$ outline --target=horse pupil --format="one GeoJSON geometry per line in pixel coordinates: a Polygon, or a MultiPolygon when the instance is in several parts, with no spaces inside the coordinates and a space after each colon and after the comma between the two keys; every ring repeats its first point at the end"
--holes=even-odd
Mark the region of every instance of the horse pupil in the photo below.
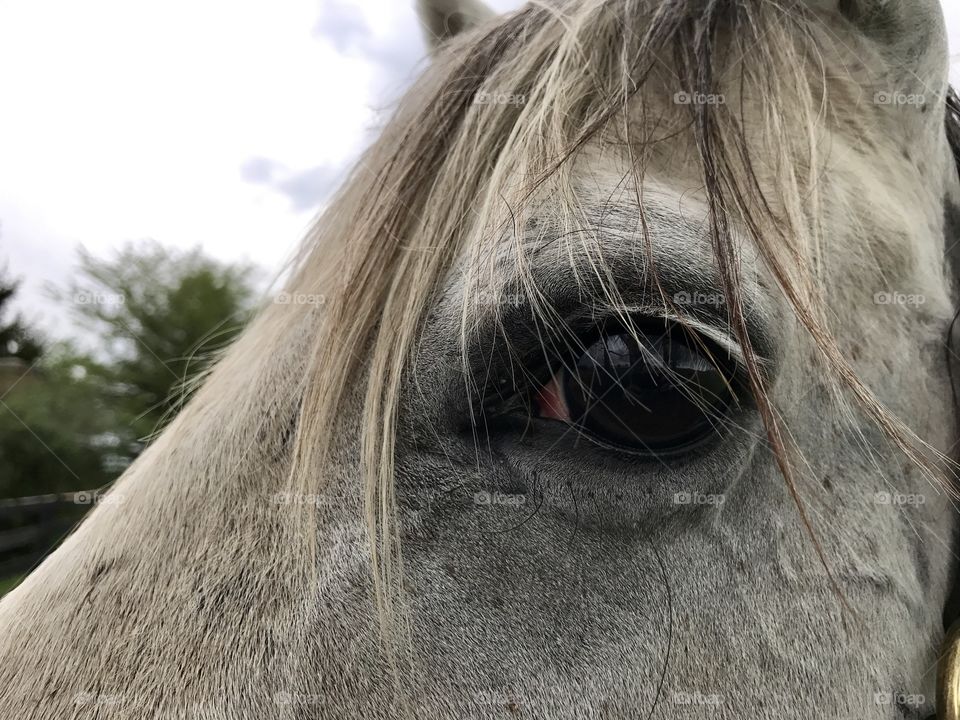
{"type": "Polygon", "coordinates": [[[619,333],[604,336],[590,346],[564,374],[563,392],[573,423],[601,441],[646,451],[674,450],[697,441],[711,432],[731,401],[730,384],[724,374],[700,350],[667,330],[652,334],[619,333]]]}

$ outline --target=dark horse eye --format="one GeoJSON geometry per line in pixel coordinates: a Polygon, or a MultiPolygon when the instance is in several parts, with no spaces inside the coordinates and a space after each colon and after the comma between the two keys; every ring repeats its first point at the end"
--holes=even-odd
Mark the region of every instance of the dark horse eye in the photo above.
{"type": "Polygon", "coordinates": [[[684,450],[716,432],[729,409],[736,403],[733,364],[729,357],[714,345],[677,326],[661,327],[651,332],[605,332],[581,353],[565,363],[537,393],[536,403],[539,416],[565,421],[602,443],[650,453],[670,453],[684,450]]]}

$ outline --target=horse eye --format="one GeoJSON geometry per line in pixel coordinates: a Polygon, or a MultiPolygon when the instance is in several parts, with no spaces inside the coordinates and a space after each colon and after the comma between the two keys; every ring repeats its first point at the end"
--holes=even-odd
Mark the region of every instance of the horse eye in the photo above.
{"type": "Polygon", "coordinates": [[[601,443],[653,454],[679,452],[716,433],[729,410],[736,402],[733,362],[714,346],[680,329],[662,327],[653,333],[617,332],[603,335],[572,360],[566,362],[537,393],[535,403],[538,417],[564,421],[601,443]]]}

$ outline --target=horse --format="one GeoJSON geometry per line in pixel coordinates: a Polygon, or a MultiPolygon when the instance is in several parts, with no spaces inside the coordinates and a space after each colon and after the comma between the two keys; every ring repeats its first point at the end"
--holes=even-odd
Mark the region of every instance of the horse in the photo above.
{"type": "Polygon", "coordinates": [[[954,718],[958,716],[957,569],[956,410],[952,379],[960,209],[958,104],[949,89],[944,21],[935,0],[537,0],[501,16],[474,0],[422,0],[418,7],[432,50],[422,72],[306,237],[283,287],[210,371],[193,397],[58,548],[0,603],[0,716],[7,718],[319,719],[608,718],[954,718]]]}

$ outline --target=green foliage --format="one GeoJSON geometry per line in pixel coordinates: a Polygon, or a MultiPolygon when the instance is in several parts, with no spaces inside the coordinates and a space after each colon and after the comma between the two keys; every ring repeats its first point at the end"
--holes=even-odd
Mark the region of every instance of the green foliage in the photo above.
{"type": "Polygon", "coordinates": [[[16,575],[0,579],[0,597],[12,590],[23,580],[23,575],[16,575]]]}
{"type": "MultiPolygon", "coordinates": [[[[22,341],[37,337],[16,317],[19,356],[0,358],[0,498],[99,488],[116,478],[142,449],[145,440],[181,406],[185,384],[206,366],[207,359],[237,336],[253,309],[255,269],[247,264],[224,265],[196,250],[180,253],[151,242],[127,245],[111,257],[99,258],[81,250],[76,279],[54,294],[76,318],[79,328],[86,330],[82,348],[62,342],[45,348],[22,341]]],[[[15,283],[0,283],[0,310],[16,291],[15,283]]]]}
{"type": "Polygon", "coordinates": [[[253,305],[255,269],[247,264],[224,265],[206,256],[198,249],[183,253],[168,249],[154,242],[127,245],[111,258],[98,258],[82,250],[79,257],[79,276],[61,297],[70,303],[79,320],[99,341],[98,359],[102,354],[104,361],[90,364],[90,369],[108,395],[127,415],[137,437],[148,437],[181,407],[190,379],[205,368],[210,357],[231,342],[249,318],[253,305]]]}
{"type": "Polygon", "coordinates": [[[9,320],[3,320],[9,314],[9,305],[18,290],[19,282],[8,277],[6,269],[0,271],[0,358],[14,357],[29,363],[34,362],[42,353],[42,345],[38,334],[28,328],[24,320],[19,314],[14,314],[9,320]]]}
{"type": "Polygon", "coordinates": [[[12,371],[5,369],[0,386],[5,388],[0,411],[0,497],[30,495],[100,487],[115,477],[139,450],[122,418],[96,383],[83,373],[84,360],[73,355],[67,346],[57,348],[33,367],[21,366],[12,371]]]}

